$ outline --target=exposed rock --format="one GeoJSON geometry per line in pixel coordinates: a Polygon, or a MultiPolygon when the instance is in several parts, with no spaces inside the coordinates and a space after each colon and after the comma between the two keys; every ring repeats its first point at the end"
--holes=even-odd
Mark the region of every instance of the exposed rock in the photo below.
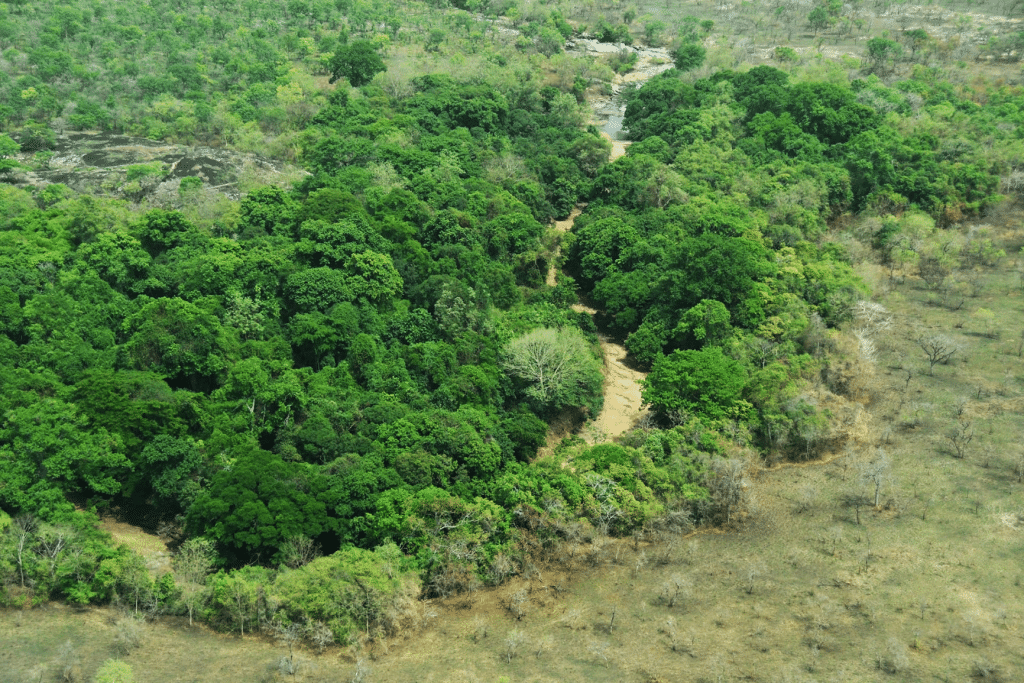
{"type": "MultiPolygon", "coordinates": [[[[120,135],[80,132],[69,132],[57,138],[57,144],[45,166],[15,174],[14,182],[19,185],[40,187],[51,183],[61,183],[80,193],[120,196],[137,201],[176,191],[182,178],[193,176],[202,179],[206,187],[217,190],[233,199],[240,198],[239,182],[245,174],[271,184],[292,178],[304,172],[258,155],[210,147],[191,147],[120,135]],[[162,170],[130,187],[127,178],[129,166],[155,163],[162,163],[162,170]]],[[[33,165],[33,156],[25,153],[20,160],[27,166],[33,165]]]]}

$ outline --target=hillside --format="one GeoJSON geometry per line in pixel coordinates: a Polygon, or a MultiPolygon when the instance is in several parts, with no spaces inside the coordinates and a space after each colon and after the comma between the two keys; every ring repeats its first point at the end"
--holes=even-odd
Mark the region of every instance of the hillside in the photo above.
{"type": "Polygon", "coordinates": [[[174,680],[179,654],[198,646],[227,679],[410,680],[844,680],[1018,677],[1021,653],[1015,592],[1019,532],[1020,306],[1020,89],[1015,18],[889,5],[612,7],[228,2],[213,5],[10,2],[1,9],[0,131],[0,598],[10,666],[20,678],[86,679],[121,656],[142,680],[174,680]]]}

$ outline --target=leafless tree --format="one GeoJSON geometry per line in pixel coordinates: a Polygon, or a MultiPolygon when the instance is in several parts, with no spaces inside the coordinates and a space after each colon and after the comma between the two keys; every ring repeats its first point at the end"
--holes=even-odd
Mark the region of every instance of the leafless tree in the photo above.
{"type": "Polygon", "coordinates": [[[537,640],[535,644],[535,656],[538,658],[545,652],[550,650],[553,646],[554,640],[553,636],[549,634],[537,640]]]}
{"type": "Polygon", "coordinates": [[[607,535],[611,525],[623,514],[615,498],[614,493],[616,482],[609,478],[591,472],[585,483],[592,490],[597,507],[595,514],[595,525],[602,535],[607,535]]]}
{"type": "Polygon", "coordinates": [[[590,652],[603,661],[606,667],[609,665],[608,650],[610,646],[610,642],[605,641],[591,643],[588,648],[590,652]]]}
{"type": "Polygon", "coordinates": [[[286,539],[282,546],[281,550],[284,558],[284,563],[288,568],[296,569],[302,567],[321,555],[321,550],[319,544],[304,535],[297,535],[286,539]]]}
{"type": "Polygon", "coordinates": [[[505,650],[505,655],[507,663],[511,663],[520,648],[526,645],[528,639],[525,633],[518,628],[514,628],[508,634],[504,642],[505,650]]]}
{"type": "Polygon", "coordinates": [[[861,466],[861,480],[873,488],[873,505],[877,508],[880,502],[880,495],[883,488],[890,480],[891,476],[891,463],[887,454],[883,448],[878,448],[876,452],[876,457],[871,461],[861,466]]]}
{"type": "Polygon", "coordinates": [[[141,647],[143,638],[142,624],[139,619],[132,616],[124,616],[115,621],[115,648],[122,656],[126,656],[133,650],[141,647]]]}
{"type": "Polygon", "coordinates": [[[648,563],[648,559],[645,551],[641,551],[636,557],[634,561],[633,570],[633,577],[636,578],[642,568],[648,563]]]}
{"type": "Polygon", "coordinates": [[[678,574],[674,574],[661,586],[661,597],[667,603],[669,608],[674,608],[677,604],[690,597],[692,586],[692,582],[688,579],[678,574]]]}
{"type": "Polygon", "coordinates": [[[858,329],[863,330],[872,337],[880,333],[891,329],[893,325],[893,316],[884,306],[876,302],[860,300],[852,308],[852,313],[858,329]]]}
{"type": "Polygon", "coordinates": [[[960,419],[953,428],[946,435],[954,449],[955,454],[958,459],[963,459],[966,455],[968,447],[974,436],[974,430],[971,422],[960,419]]]}
{"type": "Polygon", "coordinates": [[[843,528],[840,526],[832,526],[821,537],[821,539],[826,548],[828,548],[832,556],[836,556],[838,545],[843,541],[843,528]]]}
{"type": "Polygon", "coordinates": [[[524,588],[520,590],[508,593],[505,602],[506,608],[513,617],[520,621],[526,614],[526,606],[529,601],[528,593],[524,588]]]}
{"type": "Polygon", "coordinates": [[[44,561],[48,568],[51,580],[55,579],[55,572],[61,556],[68,548],[75,538],[75,534],[73,529],[60,525],[46,525],[39,528],[37,536],[36,554],[44,561]]]}
{"type": "Polygon", "coordinates": [[[687,654],[692,657],[696,657],[695,650],[695,636],[692,631],[688,630],[680,633],[674,618],[669,616],[661,630],[668,636],[670,649],[674,652],[687,654]]]}
{"type": "Polygon", "coordinates": [[[752,595],[757,587],[759,581],[762,577],[765,571],[764,565],[760,563],[752,562],[744,569],[742,576],[743,577],[742,586],[745,593],[752,595]]]}
{"type": "Polygon", "coordinates": [[[752,360],[762,368],[766,367],[777,358],[780,352],[779,343],[758,337],[753,337],[745,342],[748,349],[750,351],[752,360]]]}
{"type": "Polygon", "coordinates": [[[689,507],[681,507],[666,510],[664,514],[659,517],[652,520],[647,524],[647,528],[652,532],[662,535],[678,535],[688,533],[693,529],[694,525],[693,515],[689,507]]]}
{"type": "Polygon", "coordinates": [[[350,681],[352,683],[365,683],[367,680],[372,670],[370,666],[364,658],[358,658],[356,662],[356,666],[350,681]]]}
{"type": "Polygon", "coordinates": [[[137,555],[133,555],[128,558],[123,566],[121,574],[121,581],[133,602],[135,616],[139,614],[139,604],[152,594],[152,580],[142,557],[137,555]]]}
{"type": "Polygon", "coordinates": [[[933,374],[934,365],[939,363],[946,364],[960,349],[959,345],[947,336],[939,334],[922,335],[918,340],[919,347],[924,351],[929,362],[929,373],[933,374]]]}
{"type": "Polygon", "coordinates": [[[895,638],[890,638],[887,642],[885,652],[879,656],[879,667],[889,673],[894,674],[905,673],[910,666],[910,662],[906,646],[895,638]]]}
{"type": "Polygon", "coordinates": [[[489,627],[487,623],[479,614],[474,620],[473,638],[476,643],[488,636],[489,632],[489,627]]]}
{"type": "Polygon", "coordinates": [[[708,489],[713,514],[721,516],[726,524],[731,523],[735,515],[743,509],[748,501],[748,493],[749,483],[747,477],[747,464],[739,459],[715,459],[709,464],[705,482],[708,489]]]}
{"type": "Polygon", "coordinates": [[[15,550],[22,588],[25,588],[25,578],[24,563],[27,556],[31,549],[34,539],[35,534],[38,529],[38,522],[34,517],[28,514],[21,514],[13,520],[12,529],[15,542],[15,550]]]}
{"type": "Polygon", "coordinates": [[[571,630],[578,630],[582,624],[582,618],[584,613],[581,608],[569,608],[565,613],[561,620],[564,625],[571,630]]]}
{"type": "Polygon", "coordinates": [[[80,677],[80,663],[81,659],[71,641],[68,640],[59,648],[57,656],[57,679],[63,683],[75,683],[80,677]]]}
{"type": "Polygon", "coordinates": [[[1024,450],[1016,454],[1013,461],[1013,472],[1017,479],[1018,483],[1024,482],[1024,450]]]}
{"type": "Polygon", "coordinates": [[[818,498],[818,492],[817,488],[810,484],[806,484],[799,489],[794,500],[794,511],[799,514],[810,511],[814,506],[818,498]]]}
{"type": "Polygon", "coordinates": [[[502,584],[511,576],[517,573],[516,563],[505,553],[498,553],[491,562],[488,571],[489,579],[492,585],[498,586],[502,584]]]}
{"type": "Polygon", "coordinates": [[[333,631],[322,621],[311,621],[306,625],[305,636],[308,640],[317,650],[318,654],[322,654],[327,647],[335,642],[335,637],[333,631]]]}
{"type": "Polygon", "coordinates": [[[306,627],[302,624],[298,622],[294,622],[286,624],[280,621],[275,621],[271,623],[271,630],[278,642],[284,645],[288,648],[288,655],[282,658],[279,667],[281,671],[287,675],[295,675],[297,668],[294,649],[307,631],[306,627]]]}

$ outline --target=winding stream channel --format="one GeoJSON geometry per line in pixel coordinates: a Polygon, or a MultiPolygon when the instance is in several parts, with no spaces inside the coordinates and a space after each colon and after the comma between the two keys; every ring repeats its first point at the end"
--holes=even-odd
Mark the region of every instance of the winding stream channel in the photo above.
{"type": "MultiPolygon", "coordinates": [[[[625,365],[627,350],[600,334],[600,344],[604,362],[604,402],[601,413],[582,431],[587,441],[597,442],[618,436],[634,427],[647,411],[642,404],[640,381],[647,375],[625,365]]],[[[615,52],[627,48],[638,53],[637,68],[623,77],[617,77],[613,87],[614,96],[593,101],[594,123],[599,126],[604,136],[612,142],[610,162],[624,155],[629,142],[619,139],[622,127],[624,107],[617,96],[624,84],[631,83],[640,84],[671,67],[671,61],[666,50],[659,48],[634,48],[604,44],[591,40],[580,40],[568,51],[592,53],[615,52]]],[[[561,233],[570,232],[583,207],[576,207],[566,220],[554,222],[555,228],[561,233]]],[[[557,271],[553,261],[547,276],[547,285],[554,286],[557,280],[557,271]]],[[[595,315],[597,310],[577,303],[574,310],[595,315]]],[[[560,251],[560,245],[556,250],[556,261],[560,251]]]]}

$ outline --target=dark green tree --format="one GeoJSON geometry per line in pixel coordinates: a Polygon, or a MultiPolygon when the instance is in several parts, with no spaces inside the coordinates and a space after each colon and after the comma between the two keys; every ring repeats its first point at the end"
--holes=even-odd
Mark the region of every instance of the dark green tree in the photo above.
{"type": "Polygon", "coordinates": [[[331,73],[330,84],[343,77],[354,87],[360,87],[370,82],[376,74],[387,70],[386,65],[371,41],[362,40],[344,45],[339,45],[330,61],[329,66],[331,73]]]}
{"type": "Polygon", "coordinates": [[[189,510],[186,524],[191,532],[213,539],[236,560],[243,562],[258,558],[270,561],[280,553],[285,540],[300,535],[315,539],[328,528],[325,505],[311,489],[311,474],[306,464],[285,462],[277,455],[259,449],[240,446],[231,453],[226,467],[213,476],[209,489],[197,498],[189,510]]]}
{"type": "Polygon", "coordinates": [[[746,374],[740,363],[724,355],[720,348],[712,346],[696,351],[689,350],[677,351],[656,360],[648,377],[644,380],[642,393],[644,401],[662,415],[680,411],[706,416],[714,419],[726,417],[740,395],[744,386],[746,374]]]}
{"type": "Polygon", "coordinates": [[[706,57],[706,51],[704,47],[696,43],[685,43],[676,50],[672,55],[675,66],[679,71],[686,72],[696,69],[703,65],[706,57]]]}
{"type": "Polygon", "coordinates": [[[902,46],[894,41],[883,38],[878,37],[870,39],[867,43],[868,57],[871,70],[884,73],[890,70],[894,66],[896,61],[902,54],[902,46]]]}

